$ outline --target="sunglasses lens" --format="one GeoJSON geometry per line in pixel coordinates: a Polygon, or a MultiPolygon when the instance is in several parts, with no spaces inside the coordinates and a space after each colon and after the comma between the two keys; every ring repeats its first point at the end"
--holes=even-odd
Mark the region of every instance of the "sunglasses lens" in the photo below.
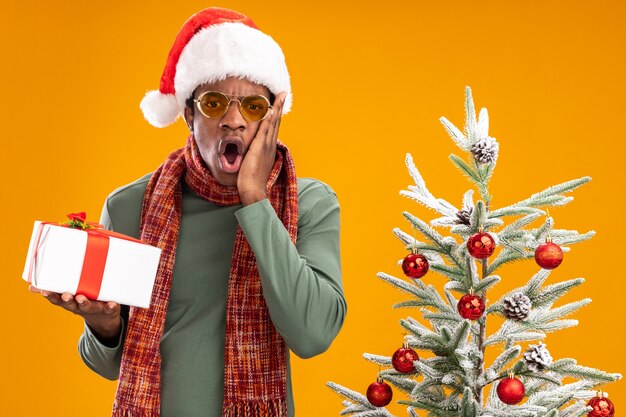
{"type": "Polygon", "coordinates": [[[268,101],[265,97],[258,95],[252,95],[246,97],[242,99],[241,104],[241,111],[244,117],[251,121],[258,121],[263,119],[266,115],[268,111],[270,106],[268,101]]]}
{"type": "Polygon", "coordinates": [[[211,118],[218,117],[222,115],[226,112],[229,102],[228,98],[224,95],[220,93],[216,92],[208,92],[200,96],[198,101],[200,109],[205,116],[211,118]]]}

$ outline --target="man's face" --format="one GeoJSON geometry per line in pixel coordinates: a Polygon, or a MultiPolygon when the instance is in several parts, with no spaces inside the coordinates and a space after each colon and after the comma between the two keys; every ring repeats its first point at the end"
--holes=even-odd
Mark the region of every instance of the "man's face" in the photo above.
{"type": "MultiPolygon", "coordinates": [[[[226,186],[236,186],[238,173],[249,147],[262,121],[248,121],[244,118],[239,110],[238,103],[233,99],[227,112],[220,117],[209,119],[200,112],[194,103],[193,109],[185,108],[185,118],[189,126],[193,126],[194,136],[201,155],[210,172],[219,183],[226,186]]],[[[220,92],[228,96],[236,96],[241,97],[253,94],[264,95],[269,101],[270,95],[267,87],[240,78],[230,77],[221,81],[203,84],[196,88],[193,95],[194,99],[200,96],[204,91],[213,91],[220,92]]]]}

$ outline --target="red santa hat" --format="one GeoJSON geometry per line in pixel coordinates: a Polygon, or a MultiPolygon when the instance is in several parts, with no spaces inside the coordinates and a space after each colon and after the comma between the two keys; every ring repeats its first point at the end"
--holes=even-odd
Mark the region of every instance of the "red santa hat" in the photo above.
{"type": "Polygon", "coordinates": [[[287,93],[282,113],[287,113],[291,107],[292,99],[290,79],[283,53],[279,45],[268,35],[260,31],[250,18],[240,13],[228,9],[213,7],[201,11],[191,16],[181,28],[170,51],[161,77],[159,90],[149,91],[142,100],[140,106],[146,119],[155,127],[165,127],[175,122],[184,111],[186,100],[200,84],[219,81],[231,76],[240,77],[265,86],[275,95],[283,92],[287,93]]]}

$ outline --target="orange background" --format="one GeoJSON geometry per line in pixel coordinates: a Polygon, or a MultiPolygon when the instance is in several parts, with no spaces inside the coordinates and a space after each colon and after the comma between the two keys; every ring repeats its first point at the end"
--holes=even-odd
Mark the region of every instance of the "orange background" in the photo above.
{"type": "MultiPolygon", "coordinates": [[[[546,342],[553,358],[574,357],[583,365],[622,374],[626,368],[623,305],[624,180],[626,172],[623,126],[626,91],[624,4],[618,1],[525,1],[412,1],[362,2],[223,1],[214,4],[246,12],[283,47],[293,79],[294,109],[282,122],[280,137],[294,153],[298,175],[318,178],[333,186],[341,202],[343,278],[349,311],[343,330],[327,353],[307,361],[294,358],[293,371],[298,416],[337,416],[342,401],[324,385],[328,379],[364,392],[378,370],[360,357],[365,352],[390,355],[401,343],[400,317],[420,317],[419,311],[392,310],[390,305],[407,298],[375,277],[378,270],[402,276],[396,262],[404,256],[403,246],[391,233],[393,226],[409,230],[401,214],[406,209],[428,221],[437,215],[398,194],[412,182],[403,163],[406,151],[413,155],[432,192],[458,206],[468,184],[446,159],[456,149],[437,120],[442,115],[462,127],[464,85],[472,86],[477,106],[490,109],[491,134],[501,142],[501,154],[492,184],[493,209],[516,202],[551,185],[588,174],[595,180],[574,192],[575,202],[551,211],[559,228],[598,231],[595,239],[576,245],[547,283],[583,276],[588,280],[556,305],[590,296],[595,301],[575,314],[580,326],[548,335],[546,342]]],[[[146,90],[157,88],[165,58],[177,31],[189,15],[211,4],[199,1],[173,2],[37,2],[25,0],[4,4],[0,19],[3,89],[2,116],[3,239],[2,316],[5,322],[1,347],[0,415],[15,416],[107,416],[116,386],[91,372],[79,359],[76,346],[83,322],[30,293],[20,277],[34,219],[61,220],[66,212],[85,210],[94,221],[108,192],[153,170],[173,148],[181,147],[187,134],[183,122],[159,131],[143,120],[138,104],[146,90]]],[[[490,293],[490,299],[525,282],[538,268],[531,262],[502,267],[503,282],[490,293]]],[[[606,386],[619,410],[626,409],[623,382],[606,386]]],[[[422,279],[441,288],[444,278],[431,273],[422,279]]]]}

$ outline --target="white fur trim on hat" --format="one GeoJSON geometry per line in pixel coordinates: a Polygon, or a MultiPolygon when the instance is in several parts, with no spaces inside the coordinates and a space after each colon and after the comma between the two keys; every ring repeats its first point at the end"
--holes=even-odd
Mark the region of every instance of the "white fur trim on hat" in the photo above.
{"type": "Polygon", "coordinates": [[[170,94],[163,94],[157,90],[153,90],[148,92],[147,92],[141,102],[140,107],[142,109],[144,116],[148,121],[152,125],[160,128],[165,127],[173,123],[177,120],[181,113],[174,95],[170,94]]]}

